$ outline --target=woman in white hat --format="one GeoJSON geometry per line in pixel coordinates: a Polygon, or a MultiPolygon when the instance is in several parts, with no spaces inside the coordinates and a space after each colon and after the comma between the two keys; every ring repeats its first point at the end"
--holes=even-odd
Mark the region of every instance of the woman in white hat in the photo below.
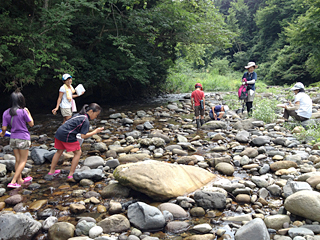
{"type": "Polygon", "coordinates": [[[288,105],[284,105],[283,108],[285,108],[283,117],[287,122],[290,115],[298,121],[304,121],[309,120],[312,114],[312,101],[310,97],[305,93],[304,85],[300,82],[297,82],[291,89],[294,93],[295,95],[294,104],[290,103],[288,105]]]}
{"type": "Polygon", "coordinates": [[[76,112],[76,110],[75,103],[73,99],[73,98],[78,97],[72,85],[72,76],[69,74],[64,74],[62,77],[63,84],[60,88],[56,106],[52,111],[53,114],[56,114],[60,105],[60,110],[63,117],[63,123],[67,122],[66,121],[72,117],[72,110],[73,106],[76,112]]]}
{"type": "Polygon", "coordinates": [[[247,85],[248,97],[245,101],[247,109],[248,115],[251,115],[252,113],[252,108],[255,92],[255,83],[257,79],[257,75],[254,71],[254,70],[259,67],[254,63],[256,62],[249,62],[247,66],[245,66],[245,69],[247,69],[247,72],[244,73],[242,80],[242,84],[245,85],[245,84],[247,85]]]}

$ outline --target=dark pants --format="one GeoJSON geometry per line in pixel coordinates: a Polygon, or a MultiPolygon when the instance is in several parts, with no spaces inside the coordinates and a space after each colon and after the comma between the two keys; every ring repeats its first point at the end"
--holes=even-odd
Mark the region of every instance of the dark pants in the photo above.
{"type": "Polygon", "coordinates": [[[289,110],[285,109],[284,112],[283,118],[284,117],[286,119],[290,118],[288,117],[290,116],[297,120],[298,121],[304,121],[308,120],[308,118],[302,117],[298,115],[297,114],[295,110],[289,110]]]}
{"type": "Polygon", "coordinates": [[[252,110],[253,102],[246,102],[246,104],[248,115],[251,115],[252,114],[252,110]]]}

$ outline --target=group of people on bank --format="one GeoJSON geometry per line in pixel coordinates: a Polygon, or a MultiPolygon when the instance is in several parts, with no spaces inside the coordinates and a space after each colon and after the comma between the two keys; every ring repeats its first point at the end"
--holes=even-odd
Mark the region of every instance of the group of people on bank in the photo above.
{"type": "MultiPolygon", "coordinates": [[[[65,150],[74,153],[69,174],[67,178],[72,179],[81,155],[81,148],[80,143],[77,139],[77,135],[80,134],[81,139],[86,139],[100,132],[104,129],[103,127],[97,128],[89,133],[90,121],[98,117],[102,109],[98,104],[94,103],[84,105],[79,113],[72,116],[72,104],[74,104],[73,99],[78,96],[72,86],[72,76],[68,74],[64,74],[62,77],[63,84],[60,88],[56,107],[52,111],[55,115],[59,107],[63,118],[63,123],[57,130],[55,136],[55,141],[54,146],[57,150],[52,160],[51,167],[48,173],[50,175],[56,175],[60,173],[59,169],[55,169],[60,157],[65,150]]],[[[9,126],[11,128],[10,141],[10,146],[13,150],[16,162],[14,175],[11,182],[6,186],[10,188],[20,188],[22,184],[27,184],[34,179],[30,176],[23,178],[22,176],[22,172],[26,164],[31,143],[30,135],[26,123],[31,127],[35,124],[32,116],[26,105],[24,95],[19,91],[15,91],[10,95],[11,107],[3,113],[2,130],[0,137],[4,137],[9,126]]]]}
{"type": "MultiPolygon", "coordinates": [[[[301,122],[310,119],[312,115],[312,101],[310,97],[305,93],[305,88],[302,82],[297,82],[290,90],[294,92],[295,96],[293,103],[289,102],[286,104],[280,106],[284,108],[284,113],[283,117],[286,122],[290,116],[296,120],[301,122]]],[[[249,62],[245,68],[247,70],[242,77],[241,84],[245,85],[247,97],[244,100],[247,110],[248,115],[252,116],[253,102],[255,95],[255,91],[256,89],[255,84],[257,80],[257,74],[254,70],[259,67],[253,62],[249,62]]],[[[195,116],[196,120],[197,128],[200,128],[205,122],[204,118],[205,112],[205,95],[201,83],[195,83],[195,91],[192,92],[191,97],[191,106],[194,111],[195,116]]],[[[224,116],[229,109],[229,107],[225,105],[217,105],[210,108],[209,115],[212,120],[220,120],[224,116]]]]}

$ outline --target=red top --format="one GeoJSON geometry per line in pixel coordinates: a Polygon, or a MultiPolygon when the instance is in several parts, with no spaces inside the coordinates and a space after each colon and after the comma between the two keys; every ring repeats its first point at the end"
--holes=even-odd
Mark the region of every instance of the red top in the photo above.
{"type": "Polygon", "coordinates": [[[194,99],[195,105],[196,106],[200,106],[200,99],[201,101],[204,97],[204,92],[200,90],[196,90],[192,92],[191,97],[192,98],[194,99]]]}

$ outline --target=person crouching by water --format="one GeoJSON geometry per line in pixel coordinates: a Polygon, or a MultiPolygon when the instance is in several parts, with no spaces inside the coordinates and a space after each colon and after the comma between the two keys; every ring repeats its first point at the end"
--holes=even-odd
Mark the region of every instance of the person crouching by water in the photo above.
{"type": "Polygon", "coordinates": [[[25,99],[22,93],[18,91],[12,93],[10,97],[11,101],[11,108],[7,109],[3,114],[2,131],[0,135],[2,138],[5,134],[8,126],[11,126],[10,146],[13,150],[15,158],[15,172],[13,177],[11,181],[7,186],[10,188],[18,188],[22,185],[32,181],[33,178],[29,176],[23,179],[22,176],[22,172],[26,164],[31,144],[30,134],[26,125],[27,122],[30,127],[34,127],[34,121],[29,110],[25,106],[25,99]]]}
{"type": "Polygon", "coordinates": [[[255,83],[257,80],[257,73],[253,71],[259,67],[254,63],[256,62],[249,62],[247,66],[244,67],[248,70],[247,71],[246,74],[245,72],[242,78],[242,84],[247,84],[248,97],[245,101],[247,109],[248,115],[249,116],[253,115],[252,114],[252,110],[253,102],[255,94],[255,83]]]}
{"type": "Polygon", "coordinates": [[[196,120],[197,128],[200,128],[204,123],[205,98],[202,86],[200,83],[196,83],[195,86],[195,91],[192,92],[191,97],[191,104],[193,111],[194,109],[196,120]],[[201,117],[201,121],[200,123],[199,114],[201,117]]]}
{"type": "Polygon", "coordinates": [[[217,105],[212,107],[209,113],[210,118],[213,120],[219,120],[224,117],[226,113],[229,109],[230,108],[226,105],[217,105]]]}
{"type": "Polygon", "coordinates": [[[89,105],[85,104],[79,113],[74,115],[71,119],[67,120],[64,124],[60,126],[56,132],[55,137],[55,143],[54,147],[58,150],[53,157],[50,170],[48,174],[51,175],[56,175],[60,173],[60,170],[55,170],[58,161],[64,150],[68,152],[73,152],[74,154],[71,165],[70,172],[67,179],[72,179],[77,165],[79,161],[81,154],[81,147],[76,135],[79,133],[81,134],[81,138],[84,139],[88,138],[102,131],[105,127],[96,128],[93,132],[88,133],[90,124],[89,121],[97,118],[101,111],[101,107],[96,103],[92,103],[89,105]]]}
{"type": "Polygon", "coordinates": [[[79,96],[75,93],[74,95],[75,91],[72,85],[72,76],[68,74],[64,74],[62,77],[63,84],[60,88],[56,106],[52,111],[53,114],[56,114],[60,105],[60,110],[63,117],[63,124],[69,119],[71,118],[72,114],[72,110],[73,106],[75,109],[75,103],[73,99],[79,96]]]}
{"type": "Polygon", "coordinates": [[[291,89],[294,93],[295,95],[294,104],[290,103],[287,105],[282,106],[285,108],[283,118],[284,116],[285,121],[288,121],[289,116],[291,116],[296,119],[296,120],[301,122],[310,119],[310,118],[312,114],[312,101],[310,97],[305,93],[304,85],[300,82],[297,82],[291,89]]]}

